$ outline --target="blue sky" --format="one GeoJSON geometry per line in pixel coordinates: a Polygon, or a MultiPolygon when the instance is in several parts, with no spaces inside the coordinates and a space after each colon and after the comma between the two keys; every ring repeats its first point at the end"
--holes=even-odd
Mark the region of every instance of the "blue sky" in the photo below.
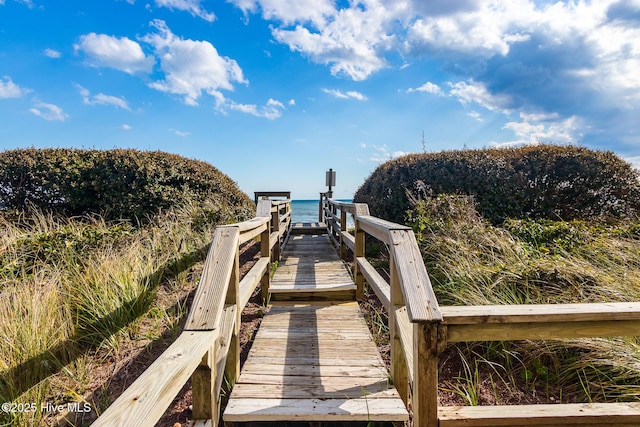
{"type": "Polygon", "coordinates": [[[315,198],[324,188],[324,172],[330,168],[337,171],[336,198],[349,198],[379,163],[406,153],[547,142],[579,144],[613,152],[640,166],[640,1],[613,0],[557,2],[518,0],[398,0],[394,1],[268,0],[62,0],[0,0],[0,150],[22,147],[79,147],[105,149],[121,147],[167,151],[209,162],[234,179],[244,191],[291,190],[294,198],[315,198]]]}

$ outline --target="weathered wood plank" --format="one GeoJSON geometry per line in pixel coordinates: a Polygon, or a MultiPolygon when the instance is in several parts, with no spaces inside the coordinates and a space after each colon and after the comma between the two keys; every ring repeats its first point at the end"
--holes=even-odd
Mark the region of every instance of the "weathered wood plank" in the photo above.
{"type": "Polygon", "coordinates": [[[352,421],[372,419],[367,415],[376,414],[378,420],[407,420],[407,413],[395,389],[390,385],[385,367],[357,304],[350,303],[339,305],[272,305],[263,320],[242,373],[231,394],[224,418],[227,422],[285,420],[335,420],[352,421]],[[316,400],[323,402],[324,409],[309,408],[303,403],[316,400]],[[264,403],[273,400],[281,402],[274,408],[269,402],[267,412],[256,410],[264,407],[264,403]],[[333,407],[349,408],[352,404],[354,409],[333,414],[333,407]],[[362,409],[354,403],[364,398],[368,404],[362,409]],[[289,402],[295,402],[295,412],[290,409],[289,402]]]}
{"type": "Polygon", "coordinates": [[[218,336],[218,330],[209,331],[191,331],[183,332],[169,348],[91,425],[95,427],[108,427],[121,425],[154,426],[194,371],[204,356],[212,347],[218,336]]]}
{"type": "Polygon", "coordinates": [[[218,327],[225,301],[224,297],[229,289],[229,282],[233,273],[233,268],[239,242],[239,231],[237,227],[221,227],[216,229],[214,236],[203,270],[193,303],[185,325],[185,330],[211,330],[218,327]]]}
{"type": "Polygon", "coordinates": [[[392,230],[410,230],[410,227],[387,221],[373,216],[363,215],[358,215],[356,219],[359,224],[359,228],[383,242],[387,244],[391,244],[389,232],[392,230]]]}
{"type": "Polygon", "coordinates": [[[402,346],[408,372],[409,381],[412,382],[414,378],[414,361],[413,328],[410,322],[406,311],[406,307],[399,307],[395,309],[395,320],[400,341],[402,346]]]}
{"type": "Polygon", "coordinates": [[[502,305],[482,306],[440,306],[446,325],[488,323],[532,323],[539,322],[543,323],[562,322],[625,320],[640,320],[640,302],[614,302],[610,303],[553,304],[502,305]]]}
{"type": "Polygon", "coordinates": [[[510,323],[504,324],[494,323],[463,325],[447,325],[446,330],[447,342],[491,341],[522,340],[530,339],[534,340],[602,337],[625,336],[637,336],[640,332],[640,320],[621,320],[605,321],[594,321],[553,322],[543,323],[539,322],[521,323],[510,323]]]}
{"type": "Polygon", "coordinates": [[[264,276],[268,271],[270,261],[268,257],[261,257],[245,275],[239,284],[240,290],[240,298],[239,307],[245,307],[258,284],[260,283],[264,276]]]}
{"type": "Polygon", "coordinates": [[[434,292],[413,232],[409,230],[390,230],[390,237],[392,254],[397,263],[398,272],[409,318],[413,322],[438,322],[442,320],[442,315],[434,292]]]}
{"type": "Polygon", "coordinates": [[[236,422],[248,422],[253,420],[272,421],[339,421],[343,420],[354,421],[408,421],[408,414],[400,399],[377,399],[374,406],[369,396],[355,399],[280,399],[276,398],[264,399],[235,399],[228,404],[224,416],[225,421],[236,422]]]}
{"type": "Polygon", "coordinates": [[[458,427],[529,426],[585,426],[589,427],[604,426],[640,425],[640,402],[628,403],[564,404],[560,405],[554,404],[502,406],[446,407],[438,407],[438,413],[439,427],[458,427]]]}
{"type": "Polygon", "coordinates": [[[369,285],[388,312],[390,305],[390,286],[385,280],[368,261],[363,257],[357,257],[356,260],[358,267],[369,285]]]}

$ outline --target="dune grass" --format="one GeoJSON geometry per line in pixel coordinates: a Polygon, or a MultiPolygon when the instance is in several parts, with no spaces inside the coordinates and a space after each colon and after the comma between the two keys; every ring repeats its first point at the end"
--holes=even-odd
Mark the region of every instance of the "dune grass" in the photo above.
{"type": "MultiPolygon", "coordinates": [[[[477,215],[471,199],[460,196],[440,196],[417,202],[409,217],[409,222],[413,227],[440,305],[474,305],[640,301],[640,237],[637,223],[619,223],[615,224],[553,221],[511,220],[494,227],[477,215]]],[[[637,400],[640,393],[640,342],[637,337],[621,337],[565,340],[475,343],[457,345],[444,362],[460,367],[454,379],[442,387],[443,391],[459,396],[467,405],[528,402],[592,402],[637,400]]]]}
{"type": "Polygon", "coordinates": [[[204,259],[215,224],[239,221],[223,206],[189,203],[163,213],[141,226],[125,222],[109,223],[97,216],[78,218],[59,218],[41,213],[26,217],[4,215],[0,220],[0,402],[35,404],[36,410],[0,412],[0,425],[30,426],[51,424],[59,413],[41,410],[42,405],[81,402],[88,391],[98,385],[94,376],[95,367],[128,346],[133,341],[152,342],[176,326],[186,309],[179,300],[196,286],[198,278],[192,269],[204,259]]]}

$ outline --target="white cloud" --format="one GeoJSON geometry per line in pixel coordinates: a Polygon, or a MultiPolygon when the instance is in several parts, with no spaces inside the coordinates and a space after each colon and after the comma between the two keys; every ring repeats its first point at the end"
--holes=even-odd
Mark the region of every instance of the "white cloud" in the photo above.
{"type": "Polygon", "coordinates": [[[58,105],[40,102],[39,102],[33,107],[29,111],[33,114],[46,120],[51,121],[65,121],[69,117],[58,105]]]}
{"type": "Polygon", "coordinates": [[[290,99],[288,102],[289,105],[292,106],[296,105],[296,103],[295,99],[290,99]]]}
{"type": "Polygon", "coordinates": [[[265,19],[281,21],[284,25],[291,25],[300,22],[310,22],[317,26],[323,26],[327,19],[334,14],[335,10],[333,4],[330,0],[298,0],[294,1],[274,0],[231,0],[236,6],[243,10],[244,14],[251,13],[256,13],[261,9],[262,15],[265,19]]]}
{"type": "Polygon", "coordinates": [[[337,98],[346,99],[355,99],[360,101],[364,101],[368,99],[366,96],[359,92],[355,91],[351,91],[343,92],[339,90],[335,89],[331,89],[323,88],[322,91],[333,96],[337,98]]]}
{"type": "Polygon", "coordinates": [[[202,0],[155,0],[156,5],[168,8],[172,10],[175,9],[189,12],[192,16],[201,18],[208,22],[213,22],[216,18],[214,13],[208,12],[201,6],[202,0]]]}
{"type": "Polygon", "coordinates": [[[444,93],[440,87],[438,85],[431,82],[426,82],[426,83],[419,87],[415,88],[410,88],[406,91],[409,93],[414,92],[425,92],[441,96],[445,94],[444,93]]]}
{"type": "Polygon", "coordinates": [[[173,34],[164,21],[156,20],[150,24],[157,29],[157,33],[145,35],[141,40],[155,47],[156,54],[160,59],[160,67],[165,76],[165,80],[153,82],[150,87],[172,94],[183,96],[186,104],[195,106],[203,92],[213,96],[218,104],[224,103],[224,97],[219,90],[233,90],[233,83],[248,83],[244,78],[242,70],[235,60],[220,55],[214,46],[207,41],[197,41],[178,37],[173,34]]]}
{"type": "Polygon", "coordinates": [[[448,83],[451,89],[449,94],[457,98],[463,105],[467,105],[471,103],[475,103],[482,106],[487,109],[493,111],[501,111],[506,114],[511,113],[508,107],[510,103],[510,96],[502,94],[494,94],[489,91],[484,83],[471,80],[468,82],[461,81],[456,83],[448,83]]]}
{"type": "Polygon", "coordinates": [[[125,72],[131,74],[138,72],[150,72],[155,62],[153,57],[145,55],[140,45],[136,42],[124,37],[119,38],[102,34],[90,33],[80,37],[80,41],[74,47],[76,51],[82,51],[88,58],[88,63],[93,66],[98,67],[107,67],[117,69],[125,72]]]}
{"type": "Polygon", "coordinates": [[[122,130],[123,130],[127,131],[132,129],[132,126],[128,124],[124,124],[119,128],[122,130]]]}
{"type": "Polygon", "coordinates": [[[191,133],[186,131],[181,131],[171,128],[170,127],[169,131],[180,137],[187,137],[191,135],[191,133]]]}
{"type": "Polygon", "coordinates": [[[0,99],[7,98],[18,98],[23,96],[31,90],[25,89],[14,83],[10,77],[5,76],[0,79],[0,99]]]}
{"type": "Polygon", "coordinates": [[[44,55],[50,58],[55,59],[61,58],[62,54],[58,51],[53,49],[48,48],[43,51],[44,55]]]}
{"type": "Polygon", "coordinates": [[[402,2],[384,5],[378,0],[370,0],[361,2],[352,2],[349,7],[334,11],[322,22],[315,22],[311,29],[299,24],[294,29],[274,28],[272,32],[276,40],[289,46],[291,50],[297,51],[309,56],[314,62],[330,65],[331,74],[338,76],[343,75],[357,81],[366,79],[373,73],[387,66],[383,53],[395,48],[394,40],[395,36],[389,34],[398,17],[399,10],[403,10],[402,2]]]}
{"type": "Polygon", "coordinates": [[[405,155],[409,153],[402,151],[396,151],[390,152],[386,144],[381,145],[383,146],[373,146],[374,150],[373,154],[369,158],[369,160],[378,163],[382,163],[391,160],[405,155]]]}
{"type": "Polygon", "coordinates": [[[274,120],[282,116],[282,112],[285,108],[282,102],[270,98],[264,106],[260,107],[254,104],[242,104],[227,100],[222,108],[228,108],[232,110],[260,117],[266,118],[270,120],[274,120]]]}
{"type": "Polygon", "coordinates": [[[560,118],[557,114],[532,114],[520,113],[520,121],[512,121],[505,124],[504,128],[513,132],[517,139],[511,141],[501,142],[492,142],[492,145],[499,146],[508,146],[538,144],[542,142],[565,143],[574,143],[586,126],[576,115],[565,119],[560,118]]]}
{"type": "Polygon", "coordinates": [[[78,84],[74,84],[83,98],[84,105],[109,105],[121,108],[127,110],[131,110],[125,98],[107,95],[100,93],[92,97],[89,90],[85,88],[78,84]]]}

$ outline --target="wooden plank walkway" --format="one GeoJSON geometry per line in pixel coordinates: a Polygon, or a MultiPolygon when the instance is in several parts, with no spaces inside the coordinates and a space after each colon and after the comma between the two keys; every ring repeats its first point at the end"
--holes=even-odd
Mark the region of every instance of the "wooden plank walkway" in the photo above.
{"type": "Polygon", "coordinates": [[[271,281],[270,290],[272,300],[299,300],[303,301],[318,300],[355,300],[355,293],[356,287],[350,275],[326,234],[322,235],[304,235],[292,235],[284,251],[275,274],[271,281]]]}
{"type": "MultiPolygon", "coordinates": [[[[395,388],[389,382],[389,376],[356,301],[331,301],[309,302],[299,301],[274,301],[263,319],[238,381],[234,386],[223,416],[224,422],[333,421],[408,421],[408,413],[395,388]]],[[[274,296],[299,299],[301,295],[315,299],[334,296],[345,298],[344,287],[353,295],[355,286],[327,236],[303,235],[292,237],[272,281],[274,296]]]]}

